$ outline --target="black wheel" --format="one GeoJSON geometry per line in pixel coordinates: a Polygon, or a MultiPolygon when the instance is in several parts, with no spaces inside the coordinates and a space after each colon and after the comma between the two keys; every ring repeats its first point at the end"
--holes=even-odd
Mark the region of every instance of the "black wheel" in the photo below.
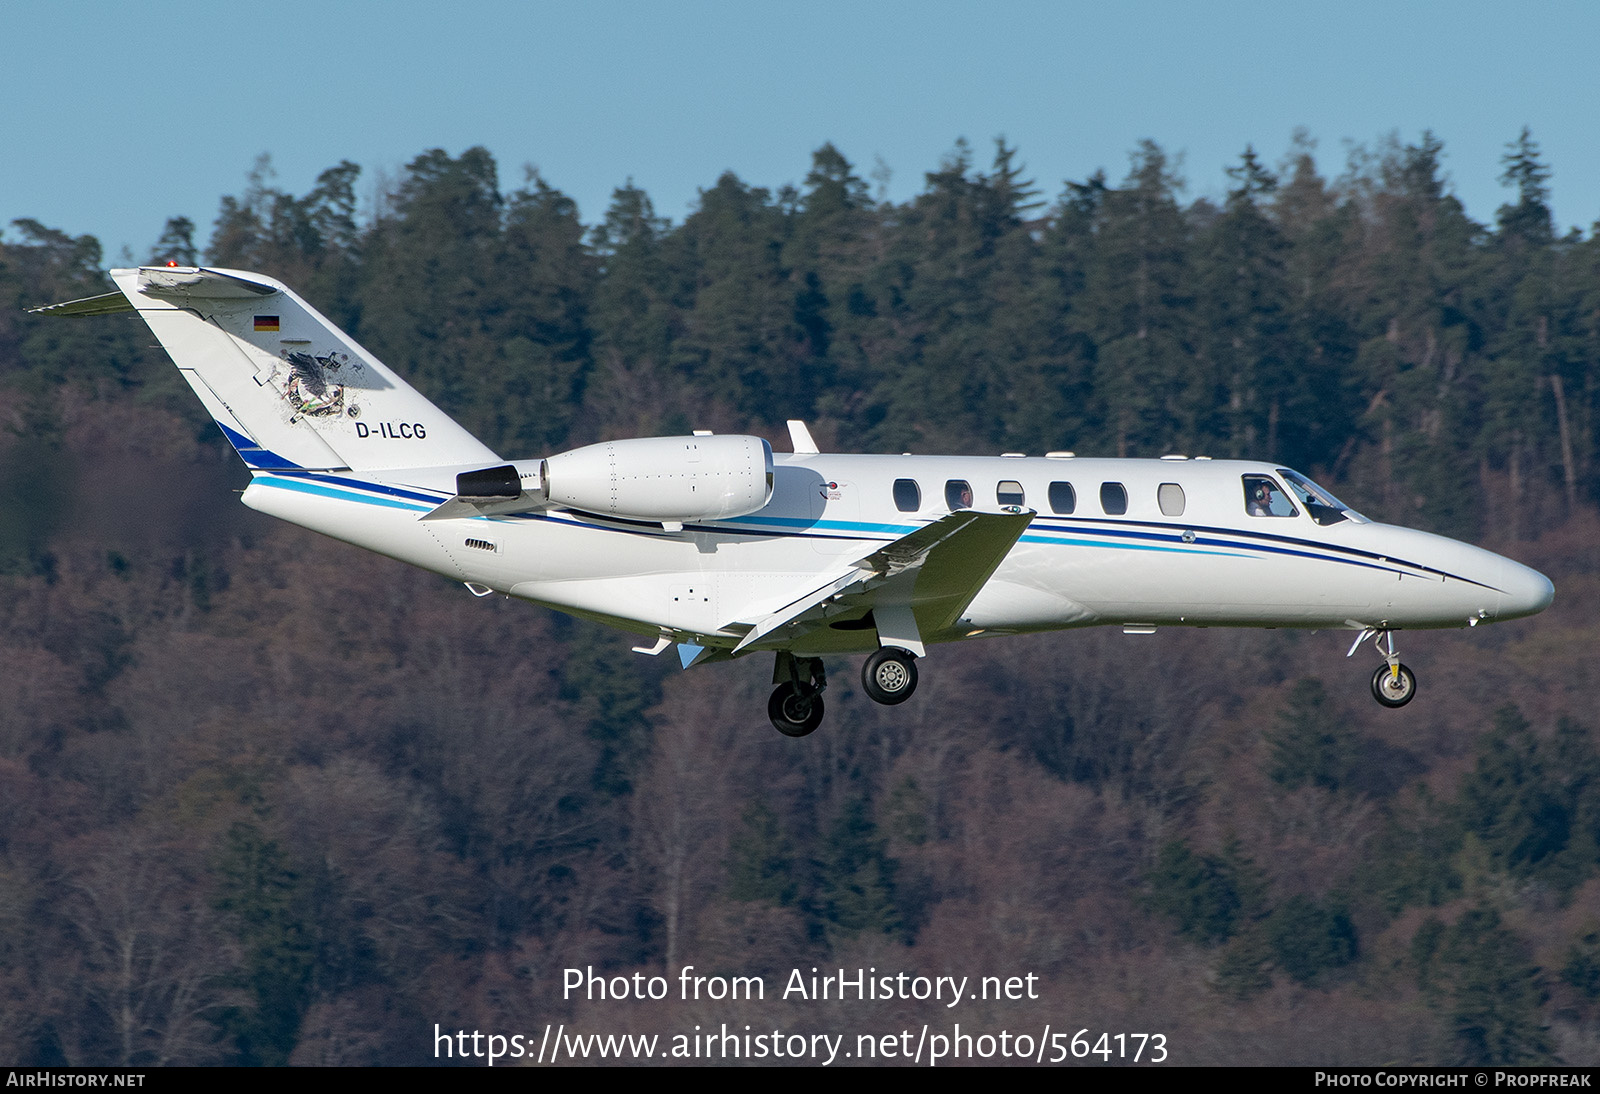
{"type": "Polygon", "coordinates": [[[917,683],[917,672],[912,654],[896,648],[882,647],[867,659],[862,672],[863,689],[872,700],[881,704],[892,705],[904,702],[914,693],[917,683]]]}
{"type": "Polygon", "coordinates": [[[1416,692],[1416,679],[1411,670],[1403,664],[1399,665],[1399,674],[1397,678],[1386,663],[1377,669],[1372,678],[1371,689],[1376,700],[1382,705],[1392,708],[1402,707],[1411,701],[1416,692]]]}
{"type": "Polygon", "coordinates": [[[803,737],[814,731],[823,719],[825,709],[821,694],[813,688],[790,682],[779,685],[773,692],[769,700],[768,712],[771,723],[781,733],[790,737],[803,737]]]}

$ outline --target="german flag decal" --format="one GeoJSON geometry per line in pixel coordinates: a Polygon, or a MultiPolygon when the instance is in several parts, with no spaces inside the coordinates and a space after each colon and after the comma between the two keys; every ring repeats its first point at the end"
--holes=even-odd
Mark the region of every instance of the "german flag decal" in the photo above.
{"type": "Polygon", "coordinates": [[[279,315],[255,315],[254,320],[254,331],[258,333],[267,332],[278,332],[280,328],[279,315]]]}

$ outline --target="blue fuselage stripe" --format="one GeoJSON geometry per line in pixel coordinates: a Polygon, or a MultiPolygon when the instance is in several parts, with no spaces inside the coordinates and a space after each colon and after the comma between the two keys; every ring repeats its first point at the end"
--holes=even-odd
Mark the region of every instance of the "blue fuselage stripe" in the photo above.
{"type": "MultiPolygon", "coordinates": [[[[1197,535],[1190,543],[1166,526],[1128,522],[1124,527],[1093,527],[1086,519],[1039,516],[1019,543],[1247,558],[1276,555],[1310,559],[1399,574],[1420,570],[1487,588],[1483,583],[1442,571],[1350,547],[1327,545],[1275,534],[1201,526],[1186,529],[1197,535]]],[[[920,525],[748,515],[728,522],[688,526],[694,531],[758,538],[848,539],[880,545],[915,531],[920,525]]],[[[339,500],[427,513],[448,496],[335,475],[300,471],[257,474],[256,483],[339,500]]],[[[626,534],[659,537],[677,535],[639,522],[609,523],[602,517],[584,521],[556,513],[509,514],[512,519],[531,519],[626,534]]]]}
{"type": "Polygon", "coordinates": [[[412,504],[390,498],[361,494],[301,478],[278,475],[259,475],[253,481],[261,485],[343,501],[418,512],[428,512],[430,507],[412,504]]]}

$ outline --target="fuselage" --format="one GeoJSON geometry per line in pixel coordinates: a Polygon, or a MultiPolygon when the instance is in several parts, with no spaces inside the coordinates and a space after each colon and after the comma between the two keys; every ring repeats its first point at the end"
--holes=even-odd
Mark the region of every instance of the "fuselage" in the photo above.
{"type": "MultiPolygon", "coordinates": [[[[1250,461],[796,454],[775,456],[772,495],[765,507],[746,516],[675,527],[564,510],[428,522],[418,518],[453,495],[451,468],[374,478],[346,472],[258,472],[243,500],[255,508],[473,585],[652,634],[665,633],[705,646],[732,647],[750,623],[800,597],[878,548],[958,509],[1037,512],[1024,534],[957,620],[926,642],[1114,623],[1133,628],[1175,625],[1379,629],[1459,627],[1535,614],[1550,603],[1554,589],[1544,575],[1494,553],[1437,535],[1366,520],[1278,465],[1250,461]]],[[[801,654],[871,650],[878,644],[871,627],[843,617],[792,647],[801,654]]]]}

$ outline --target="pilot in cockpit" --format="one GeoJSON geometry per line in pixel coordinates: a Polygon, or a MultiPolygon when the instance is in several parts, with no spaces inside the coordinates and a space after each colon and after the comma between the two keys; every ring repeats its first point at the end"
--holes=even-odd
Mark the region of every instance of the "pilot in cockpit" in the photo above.
{"type": "Polygon", "coordinates": [[[1293,515],[1295,511],[1293,506],[1271,480],[1263,476],[1246,476],[1244,482],[1248,516],[1260,517],[1293,515]]]}
{"type": "Polygon", "coordinates": [[[1270,516],[1270,487],[1264,482],[1258,480],[1248,506],[1248,513],[1252,516],[1270,516]]]}

